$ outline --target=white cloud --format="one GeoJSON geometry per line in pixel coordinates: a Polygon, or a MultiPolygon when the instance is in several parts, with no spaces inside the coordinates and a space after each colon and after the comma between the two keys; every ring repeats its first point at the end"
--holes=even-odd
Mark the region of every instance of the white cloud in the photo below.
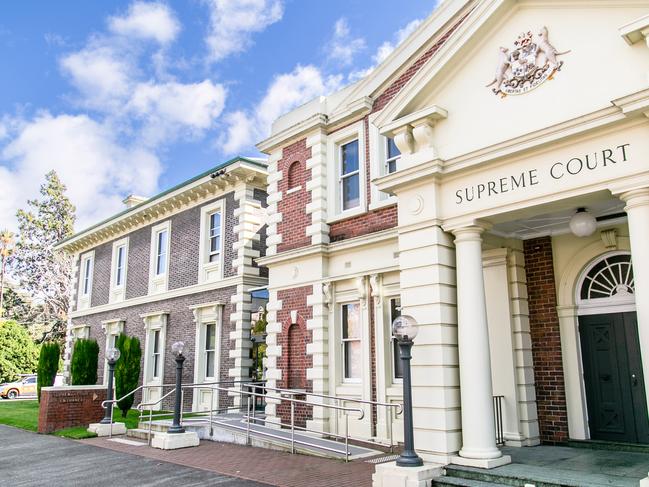
{"type": "Polygon", "coordinates": [[[175,39],[180,29],[180,25],[173,11],[165,4],[154,2],[146,2],[138,1],[131,4],[126,15],[122,16],[116,16],[108,18],[108,25],[111,32],[127,37],[131,37],[148,40],[154,40],[161,44],[167,44],[175,39]]]}
{"type": "Polygon", "coordinates": [[[96,109],[116,109],[128,95],[133,83],[132,78],[136,73],[137,69],[129,57],[124,55],[115,47],[103,42],[91,41],[86,47],[79,51],[67,55],[60,60],[61,69],[70,77],[71,82],[79,91],[83,97],[82,105],[96,109]]]}
{"type": "Polygon", "coordinates": [[[327,55],[328,59],[335,61],[344,66],[350,65],[356,53],[365,48],[366,44],[364,38],[352,38],[347,19],[341,18],[336,21],[334,28],[334,33],[332,38],[327,45],[327,55]]]}
{"type": "Polygon", "coordinates": [[[321,95],[325,95],[341,87],[341,76],[325,76],[317,67],[310,65],[304,66],[298,65],[292,72],[279,75],[274,78],[264,96],[254,110],[249,112],[237,111],[228,114],[225,118],[227,130],[219,139],[220,149],[227,154],[235,153],[250,147],[268,134],[273,121],[283,114],[321,95]]]}
{"type": "Polygon", "coordinates": [[[15,209],[24,206],[26,199],[36,195],[46,173],[55,169],[67,187],[69,196],[78,209],[78,229],[89,225],[121,209],[124,195],[130,193],[151,194],[156,190],[161,167],[154,153],[138,148],[129,148],[116,139],[108,128],[84,115],[64,115],[54,116],[45,112],[26,122],[14,138],[0,151],[0,157],[6,165],[0,166],[0,221],[10,226],[15,225],[15,209]]]}
{"type": "Polygon", "coordinates": [[[144,118],[147,124],[143,131],[144,138],[151,144],[166,139],[172,139],[179,135],[175,131],[184,128],[188,129],[192,135],[196,135],[213,126],[216,119],[222,112],[226,97],[226,91],[222,85],[213,83],[207,79],[200,83],[186,84],[171,82],[159,84],[149,82],[138,84],[134,91],[130,101],[128,107],[136,116],[144,118]]]}
{"type": "Polygon", "coordinates": [[[382,62],[393,52],[395,48],[405,40],[408,36],[414,32],[421,23],[423,19],[415,19],[407,24],[406,26],[396,32],[394,42],[386,41],[380,46],[375,54],[374,53],[373,59],[376,64],[380,64],[382,62]]]}
{"type": "Polygon", "coordinates": [[[353,82],[368,75],[392,53],[396,47],[404,41],[408,36],[414,32],[421,23],[423,19],[415,19],[399,30],[394,35],[392,41],[386,41],[382,43],[372,57],[374,64],[365,69],[353,71],[349,74],[348,79],[353,82]]]}
{"type": "Polygon", "coordinates": [[[223,59],[231,54],[244,51],[251,43],[251,34],[262,31],[268,26],[282,19],[284,9],[283,0],[205,0],[210,10],[210,22],[209,31],[205,39],[209,51],[208,61],[215,62],[223,59]]]}

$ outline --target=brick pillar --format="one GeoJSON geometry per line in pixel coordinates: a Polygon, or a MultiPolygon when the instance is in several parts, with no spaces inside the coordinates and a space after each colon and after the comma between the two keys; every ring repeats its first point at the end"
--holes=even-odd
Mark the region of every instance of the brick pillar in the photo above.
{"type": "Polygon", "coordinates": [[[526,268],[530,325],[540,437],[542,442],[552,444],[565,442],[568,438],[568,427],[559,320],[557,312],[557,305],[551,237],[542,237],[524,241],[525,268],[526,268]]]}

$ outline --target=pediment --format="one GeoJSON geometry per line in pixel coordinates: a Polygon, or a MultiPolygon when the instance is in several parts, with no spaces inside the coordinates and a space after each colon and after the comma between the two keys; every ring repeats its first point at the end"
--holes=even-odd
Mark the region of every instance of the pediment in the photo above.
{"type": "Polygon", "coordinates": [[[428,131],[426,137],[434,143],[436,155],[444,161],[581,117],[613,106],[612,101],[649,88],[649,48],[645,42],[630,43],[624,36],[624,27],[649,14],[649,0],[485,0],[479,2],[437,53],[426,63],[372,121],[386,135],[396,136],[400,122],[434,107],[448,115],[434,122],[434,132],[428,131]]]}

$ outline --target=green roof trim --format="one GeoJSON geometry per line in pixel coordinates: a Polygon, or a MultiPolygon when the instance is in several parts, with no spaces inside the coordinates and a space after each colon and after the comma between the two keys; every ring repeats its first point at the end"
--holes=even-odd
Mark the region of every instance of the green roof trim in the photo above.
{"type": "Polygon", "coordinates": [[[79,236],[89,232],[113,220],[115,220],[142,207],[162,198],[167,195],[183,187],[191,184],[217,171],[240,161],[249,163],[267,169],[267,164],[258,159],[254,159],[246,157],[237,156],[203,172],[162,192],[161,192],[146,200],[130,208],[128,208],[114,215],[68,237],[57,243],[55,247],[59,247],[67,242],[79,236]]]}

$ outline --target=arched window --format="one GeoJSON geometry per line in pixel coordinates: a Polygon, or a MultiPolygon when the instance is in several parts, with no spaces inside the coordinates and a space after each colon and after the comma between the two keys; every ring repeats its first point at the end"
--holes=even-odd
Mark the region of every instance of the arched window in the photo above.
{"type": "Polygon", "coordinates": [[[299,186],[302,179],[302,166],[299,161],[295,161],[289,166],[288,171],[288,189],[292,189],[299,186]]]}
{"type": "Polygon", "coordinates": [[[597,260],[588,267],[583,275],[579,289],[579,300],[583,303],[607,299],[619,301],[634,301],[634,277],[630,254],[619,252],[614,254],[609,254],[597,260]]]}

